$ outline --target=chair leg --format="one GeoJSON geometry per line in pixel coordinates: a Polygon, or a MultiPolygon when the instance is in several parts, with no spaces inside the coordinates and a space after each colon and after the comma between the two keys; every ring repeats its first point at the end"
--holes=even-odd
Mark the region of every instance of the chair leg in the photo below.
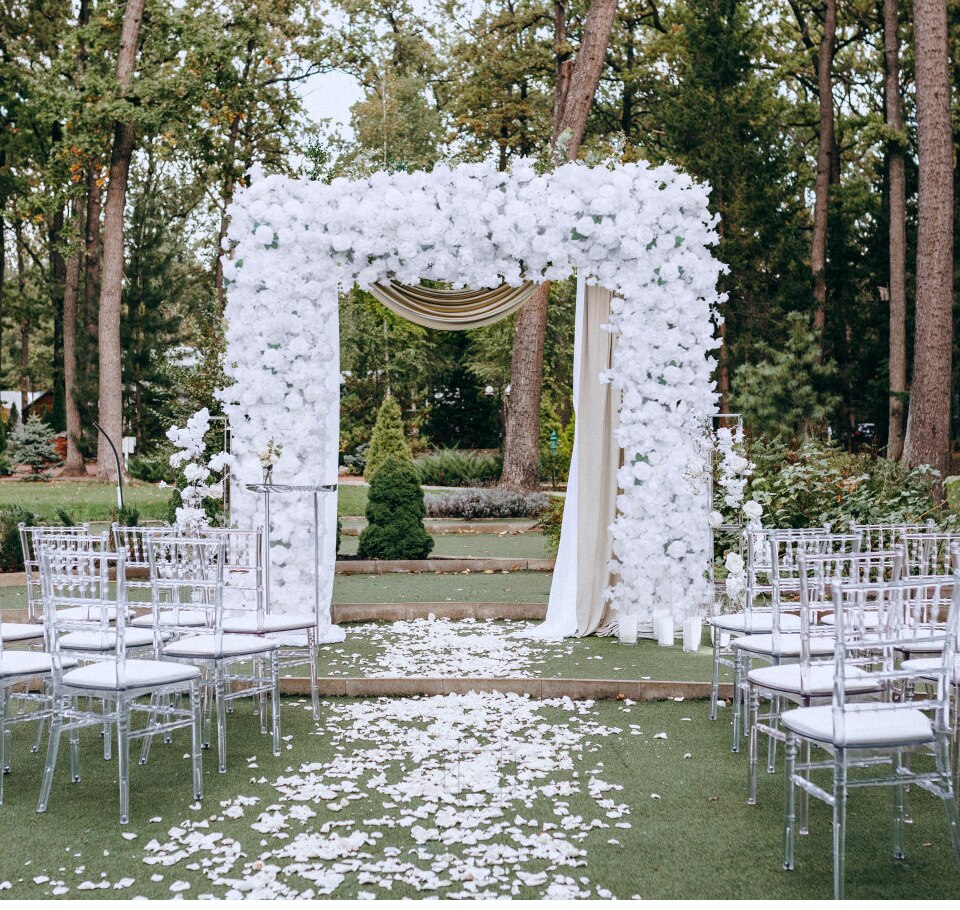
{"type": "Polygon", "coordinates": [[[118,769],[120,804],[120,823],[126,825],[129,820],[129,708],[125,698],[119,697],[116,702],[116,719],[118,758],[118,769]]]}
{"type": "MultiPolygon", "coordinates": [[[[806,836],[809,832],[809,794],[805,789],[801,788],[799,796],[799,816],[798,833],[802,836],[806,836]]],[[[804,772],[805,776],[809,776],[809,768],[811,761],[811,744],[809,740],[804,740],[802,750],[801,764],[805,766],[804,772]]]]}
{"type": "Polygon", "coordinates": [[[5,687],[0,687],[0,805],[3,805],[3,792],[4,778],[9,769],[7,757],[7,744],[6,739],[7,729],[6,724],[9,699],[9,690],[5,687]]]}
{"type": "Polygon", "coordinates": [[[745,660],[742,650],[737,649],[735,657],[733,703],[732,737],[731,752],[740,753],[742,702],[742,684],[746,674],[744,670],[745,660]]]}
{"type": "Polygon", "coordinates": [[[748,681],[747,686],[747,705],[746,722],[749,733],[748,746],[748,788],[747,805],[755,805],[757,801],[758,753],[758,731],[757,727],[760,709],[760,694],[759,689],[748,681]]]}
{"type": "Polygon", "coordinates": [[[957,794],[953,787],[953,769],[951,765],[951,746],[945,734],[937,734],[934,747],[937,769],[942,779],[942,787],[945,795],[942,799],[943,808],[956,864],[960,869],[960,809],[958,805],[957,794]]]}
{"type": "MultiPolygon", "coordinates": [[[[904,854],[903,840],[904,836],[904,785],[903,782],[893,785],[893,853],[895,859],[904,859],[904,854]]],[[[894,778],[901,777],[902,757],[900,752],[891,753],[892,770],[894,778]]]]}
{"type": "Polygon", "coordinates": [[[198,800],[202,798],[202,735],[203,717],[199,682],[195,680],[191,683],[190,696],[190,707],[192,715],[191,735],[194,798],[198,800]]]}
{"type": "Polygon", "coordinates": [[[794,868],[795,840],[795,802],[796,790],[794,780],[794,772],[797,753],[797,744],[795,735],[787,731],[785,750],[785,810],[784,833],[784,854],[783,869],[791,872],[794,868]]]}
{"type": "MultiPolygon", "coordinates": [[[[319,719],[318,667],[317,669],[319,649],[318,649],[316,629],[312,628],[308,630],[308,648],[310,660],[311,697],[313,718],[316,722],[319,719]]],[[[715,719],[716,711],[716,704],[714,699],[712,706],[712,719],[715,719]]]]}
{"type": "Polygon", "coordinates": [[[60,713],[63,706],[55,702],[51,722],[51,727],[45,764],[43,781],[37,809],[38,813],[46,811],[51,791],[54,772],[57,760],[61,731],[60,713]]]}
{"type": "Polygon", "coordinates": [[[102,733],[103,737],[103,757],[106,762],[112,760],[112,733],[111,724],[109,718],[109,706],[108,702],[105,698],[102,703],[101,711],[104,717],[102,733]]]}
{"type": "Polygon", "coordinates": [[[834,760],[833,813],[834,892],[834,899],[842,900],[844,895],[845,833],[846,822],[847,778],[846,760],[844,750],[838,748],[835,753],[834,760]]]}
{"type": "Polygon", "coordinates": [[[70,758],[71,780],[74,784],[80,782],[80,762],[79,739],[79,729],[75,727],[69,731],[69,748],[70,758]]]}
{"type": "MultiPolygon", "coordinates": [[[[768,736],[767,774],[771,774],[775,773],[775,767],[777,747],[777,739],[773,736],[768,736]]],[[[770,711],[771,716],[770,723],[772,727],[777,726],[781,710],[781,700],[779,696],[774,696],[771,698],[770,711]]]]}
{"type": "Polygon", "coordinates": [[[716,720],[718,715],[719,689],[719,685],[721,641],[721,635],[718,629],[712,627],[713,641],[713,663],[711,683],[711,691],[710,720],[716,720]]]}
{"type": "Polygon", "coordinates": [[[275,651],[270,656],[271,692],[273,754],[279,757],[281,748],[280,717],[279,684],[279,662],[275,651]]]}
{"type": "Polygon", "coordinates": [[[215,673],[215,706],[217,717],[217,728],[219,772],[226,773],[226,711],[225,686],[222,666],[218,663],[215,673]]]}

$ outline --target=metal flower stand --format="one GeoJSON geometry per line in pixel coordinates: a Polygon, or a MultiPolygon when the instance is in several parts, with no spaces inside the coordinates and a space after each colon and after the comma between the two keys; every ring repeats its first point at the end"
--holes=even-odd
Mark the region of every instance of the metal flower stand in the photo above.
{"type": "Polygon", "coordinates": [[[329,618],[324,616],[321,607],[320,553],[321,545],[321,534],[319,518],[319,494],[337,493],[338,484],[303,485],[263,482],[246,485],[249,491],[262,494],[264,510],[263,560],[264,608],[266,612],[270,612],[271,571],[271,543],[270,539],[271,519],[271,497],[272,493],[287,494],[312,494],[313,503],[314,545],[314,578],[315,612],[318,633],[329,626],[329,618]]]}

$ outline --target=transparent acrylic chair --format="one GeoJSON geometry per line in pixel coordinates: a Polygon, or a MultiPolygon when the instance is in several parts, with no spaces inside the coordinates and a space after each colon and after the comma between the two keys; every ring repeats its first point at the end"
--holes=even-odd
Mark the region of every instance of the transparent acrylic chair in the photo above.
{"type": "Polygon", "coordinates": [[[28,622],[43,622],[43,610],[39,571],[39,563],[35,542],[38,537],[43,536],[66,540],[72,537],[90,537],[91,533],[88,524],[67,527],[63,526],[29,526],[22,522],[18,526],[26,578],[27,596],[27,614],[28,622]]]}
{"type": "MultiPolygon", "coordinates": [[[[736,651],[731,647],[732,640],[745,635],[771,633],[774,623],[771,599],[773,592],[770,559],[770,536],[777,529],[745,529],[741,534],[741,552],[745,567],[745,587],[743,609],[726,612],[717,612],[709,618],[713,641],[713,665],[711,683],[711,697],[710,720],[717,718],[721,667],[735,670],[736,651]]],[[[819,539],[831,532],[828,524],[812,528],[793,529],[779,533],[788,533],[797,540],[819,539]]],[[[782,617],[784,628],[798,628],[798,624],[792,616],[782,617]]],[[[734,692],[734,715],[739,718],[739,696],[734,692]]]]}
{"type": "Polygon", "coordinates": [[[279,645],[277,656],[279,670],[307,666],[310,674],[312,709],[315,720],[319,716],[317,622],[317,617],[314,610],[284,611],[266,611],[263,564],[264,544],[262,529],[224,529],[213,528],[203,531],[204,535],[221,537],[225,545],[225,594],[223,627],[225,633],[264,636],[271,636],[279,645]]]}
{"type": "MultiPolygon", "coordinates": [[[[52,713],[52,697],[46,684],[52,677],[53,667],[51,654],[39,651],[9,648],[4,636],[6,624],[0,624],[0,806],[3,802],[4,777],[10,771],[9,750],[9,739],[12,726],[19,723],[36,722],[40,728],[32,750],[37,753],[44,722],[49,720],[52,713]],[[43,686],[38,692],[30,685],[39,680],[43,686]],[[16,713],[11,713],[14,707],[18,708],[16,713]]],[[[16,639],[14,643],[22,643],[23,639],[16,639]]],[[[43,628],[35,624],[31,624],[33,628],[43,628]]]]}
{"type": "MultiPolygon", "coordinates": [[[[156,626],[157,642],[165,658],[197,665],[202,670],[206,717],[216,708],[219,771],[226,772],[226,716],[228,703],[238,698],[270,696],[273,754],[280,754],[280,724],[278,643],[256,635],[226,632],[223,602],[226,558],[224,536],[213,533],[206,537],[186,538],[146,534],[151,567],[152,599],[156,609],[163,603],[165,611],[183,608],[206,610],[210,617],[208,628],[156,626]],[[173,640],[162,641],[160,631],[173,633],[173,640]]],[[[204,729],[204,745],[210,745],[209,720],[204,729]]],[[[141,760],[146,760],[149,748],[148,740],[141,760]]]]}
{"type": "Polygon", "coordinates": [[[830,585],[835,611],[834,687],[830,704],[797,708],[783,713],[781,721],[786,737],[784,840],[784,869],[795,868],[796,789],[827,803],[833,810],[833,846],[834,898],[844,897],[844,870],[848,789],[870,786],[891,786],[894,793],[893,830],[894,857],[904,857],[905,790],[908,786],[922,788],[941,800],[956,861],[960,867],[960,821],[950,766],[948,681],[953,668],[960,601],[960,578],[939,578],[930,580],[890,582],[877,585],[830,585]],[[913,670],[895,666],[894,653],[926,624],[930,602],[941,603],[945,589],[952,591],[948,619],[925,633],[941,638],[941,666],[932,674],[936,679],[928,699],[910,703],[892,699],[889,693],[920,676],[913,670]],[[826,759],[798,761],[798,749],[803,742],[826,754],[826,759]],[[871,701],[861,700],[863,682],[872,680],[883,694],[871,701]],[[933,761],[921,769],[906,760],[909,754],[927,752],[933,761]],[[823,787],[814,781],[822,774],[831,777],[823,787]],[[879,612],[879,625],[870,618],[879,612]]]}
{"type": "Polygon", "coordinates": [[[116,727],[121,825],[129,821],[129,754],[130,740],[190,728],[193,792],[196,800],[202,797],[200,672],[197,668],[173,662],[129,657],[126,650],[127,610],[124,556],[120,553],[58,550],[41,545],[39,549],[42,594],[52,659],[53,705],[50,735],[38,812],[47,810],[62,734],[69,735],[71,779],[79,782],[79,732],[85,727],[116,727]],[[71,668],[59,644],[67,636],[78,631],[87,631],[98,613],[101,635],[113,637],[113,652],[83,666],[71,668]],[[132,722],[137,717],[144,717],[147,725],[137,729],[132,722]],[[188,694],[188,705],[182,708],[176,696],[188,694]],[[90,702],[100,702],[101,711],[94,710],[90,702]],[[115,575],[115,595],[111,590],[111,575],[115,575]],[[88,618],[71,618],[78,611],[88,618]]]}
{"type": "MultiPolygon", "coordinates": [[[[852,553],[800,553],[797,560],[800,586],[799,617],[799,658],[796,662],[778,663],[751,669],[747,675],[747,728],[749,732],[748,805],[757,802],[757,785],[759,736],[765,735],[782,742],[785,738],[778,724],[782,701],[807,706],[828,701],[832,696],[834,680],[833,648],[834,634],[833,624],[822,622],[826,610],[832,620],[833,602],[829,594],[829,585],[839,579],[847,583],[865,584],[886,582],[897,576],[901,550],[852,553]],[[768,702],[766,709],[760,709],[763,700],[768,702]]],[[[875,695],[879,691],[873,680],[865,680],[859,690],[861,695],[875,695]]],[[[875,611],[866,618],[875,625],[880,621],[875,611]]],[[[858,687],[851,681],[850,694],[854,694],[858,687]]],[[[805,833],[805,823],[801,823],[801,833],[805,833]]]]}
{"type": "MultiPolygon", "coordinates": [[[[775,665],[797,661],[800,656],[799,613],[800,581],[799,557],[804,554],[851,553],[859,552],[859,535],[831,534],[823,531],[818,535],[790,530],[777,529],[769,532],[771,595],[771,626],[768,631],[741,636],[730,642],[734,655],[734,688],[732,752],[740,752],[742,732],[743,709],[747,695],[747,676],[756,660],[775,665]]],[[[768,768],[773,768],[777,740],[771,739],[769,743],[768,768]]],[[[826,640],[819,639],[813,644],[817,648],[832,648],[826,640]]]]}

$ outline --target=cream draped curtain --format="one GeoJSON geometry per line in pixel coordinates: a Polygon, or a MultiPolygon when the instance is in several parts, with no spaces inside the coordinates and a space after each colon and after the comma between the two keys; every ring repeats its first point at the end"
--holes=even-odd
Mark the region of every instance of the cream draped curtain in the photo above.
{"type": "Polygon", "coordinates": [[[477,290],[448,290],[409,285],[392,281],[388,284],[375,283],[369,289],[371,294],[385,306],[412,322],[428,328],[446,330],[467,330],[489,325],[510,315],[526,302],[536,290],[537,285],[529,281],[518,287],[503,284],[496,288],[477,290]]]}
{"type": "Polygon", "coordinates": [[[616,336],[601,328],[610,318],[611,291],[587,285],[579,278],[577,292],[573,392],[576,428],[558,550],[545,623],[525,633],[532,638],[553,639],[577,635],[616,633],[616,613],[609,609],[604,590],[615,581],[607,567],[612,556],[612,535],[610,528],[616,519],[617,476],[622,456],[615,437],[619,424],[620,393],[610,384],[600,382],[601,373],[611,368],[616,336]]]}

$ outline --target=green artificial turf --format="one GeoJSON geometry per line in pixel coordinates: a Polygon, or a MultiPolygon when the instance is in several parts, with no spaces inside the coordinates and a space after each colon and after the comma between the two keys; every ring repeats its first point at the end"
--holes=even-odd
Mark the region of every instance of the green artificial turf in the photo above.
{"type": "MultiPolygon", "coordinates": [[[[520,676],[530,678],[662,680],[675,681],[710,682],[712,667],[712,650],[704,644],[698,652],[684,652],[679,641],[674,647],[661,647],[653,640],[642,640],[635,646],[621,645],[616,637],[590,637],[552,642],[542,642],[530,639],[512,640],[530,651],[520,676]]],[[[394,643],[402,650],[404,641],[410,637],[425,638],[429,635],[428,625],[404,623],[344,624],[347,635],[345,642],[322,647],[320,659],[321,675],[361,678],[371,675],[385,676],[384,650],[394,643]]],[[[506,636],[515,631],[532,627],[537,623],[509,621],[452,622],[462,635],[484,635],[493,632],[506,636]]],[[[464,671],[448,651],[440,655],[430,672],[397,674],[449,677],[494,675],[500,677],[518,675],[464,671]]],[[[728,683],[731,679],[730,673],[724,669],[720,679],[728,683]]]]}
{"type": "MultiPolygon", "coordinates": [[[[55,480],[38,482],[12,481],[0,481],[0,506],[17,505],[45,521],[57,520],[57,509],[65,509],[76,522],[111,520],[116,510],[117,494],[115,485],[97,483],[94,479],[84,480],[55,480]]],[[[165,519],[171,493],[169,489],[160,489],[158,485],[132,481],[124,485],[125,506],[139,508],[141,521],[165,519]]]]}
{"type": "Polygon", "coordinates": [[[334,585],[334,603],[478,602],[547,603],[552,577],[550,573],[534,572],[448,574],[422,573],[393,573],[382,575],[337,576],[334,585]]]}
{"type": "Polygon", "coordinates": [[[338,513],[342,516],[363,516],[366,510],[368,486],[358,484],[340,484],[338,490],[338,513]]]}
{"type": "MultiPolygon", "coordinates": [[[[550,549],[549,542],[544,535],[532,532],[519,534],[455,533],[433,534],[434,546],[430,557],[454,557],[459,558],[482,557],[530,558],[553,558],[554,554],[550,549]]],[[[359,536],[342,536],[339,553],[345,555],[355,555],[359,544],[359,536]]]]}
{"type": "MultiPolygon", "coordinates": [[[[589,709],[588,720],[621,730],[618,735],[589,737],[587,750],[572,753],[572,769],[556,773],[556,781],[585,780],[595,775],[624,789],[613,792],[614,800],[629,807],[628,828],[594,829],[580,845],[587,851],[585,865],[558,871],[608,889],[618,898],[826,899],[831,896],[831,829],[829,808],[812,800],[810,835],[798,839],[795,872],[781,871],[783,773],[761,774],[759,806],[745,805],[745,756],[730,754],[726,721],[709,722],[706,702],[635,704],[602,701],[589,709]]],[[[184,897],[225,894],[203,875],[203,851],[167,867],[143,864],[151,838],[165,843],[170,827],[218,816],[222,802],[242,794],[261,798],[241,819],[218,818],[197,833],[217,832],[237,840],[250,862],[278,842],[250,829],[259,812],[283,803],[271,782],[307,763],[328,763],[338,754],[346,758],[362,743],[355,739],[310,735],[315,727],[304,702],[285,701],[282,733],[290,737],[280,757],[274,759],[254,717],[244,708],[229,718],[228,774],[217,774],[210,752],[205,754],[205,795],[199,809],[193,809],[185,736],[180,732],[169,746],[156,744],[148,766],[131,765],[131,823],[123,829],[118,823],[115,763],[102,761],[97,733],[87,730],[82,737],[81,782],[69,784],[66,760],[59,766],[48,813],[35,814],[43,757],[27,753],[32,727],[14,728],[12,773],[6,777],[5,803],[0,809],[0,883],[10,882],[3,899],[49,898],[57,881],[70,888],[65,898],[170,898],[172,882],[188,882],[184,897]],[[78,890],[80,883],[117,882],[126,876],[135,881],[126,889],[78,890]]],[[[849,801],[845,886],[848,899],[960,899],[960,877],[953,863],[943,817],[936,799],[918,790],[910,795],[914,821],[906,830],[906,861],[894,861],[891,849],[891,796],[887,790],[852,790],[849,801]]],[[[317,831],[323,823],[352,821],[356,828],[381,831],[384,837],[363,851],[377,857],[390,847],[400,849],[403,860],[427,867],[427,856],[461,849],[429,842],[418,852],[408,828],[362,824],[394,814],[365,774],[358,781],[360,796],[346,811],[332,812],[322,800],[308,804],[317,813],[302,828],[317,831]]],[[[331,897],[346,900],[364,891],[391,898],[431,896],[398,882],[387,892],[349,872],[331,897]]],[[[505,816],[519,814],[540,824],[559,821],[552,801],[541,796],[531,806],[511,805],[506,793],[505,816]]],[[[595,800],[578,790],[561,797],[569,814],[604,819],[595,800]]],[[[559,728],[570,722],[571,707],[542,707],[541,717],[559,728]]],[[[384,753],[383,772],[393,780],[410,760],[384,753]]],[[[538,897],[538,890],[522,888],[518,897],[538,897]]],[[[314,861],[327,869],[337,861],[314,861]]]]}

